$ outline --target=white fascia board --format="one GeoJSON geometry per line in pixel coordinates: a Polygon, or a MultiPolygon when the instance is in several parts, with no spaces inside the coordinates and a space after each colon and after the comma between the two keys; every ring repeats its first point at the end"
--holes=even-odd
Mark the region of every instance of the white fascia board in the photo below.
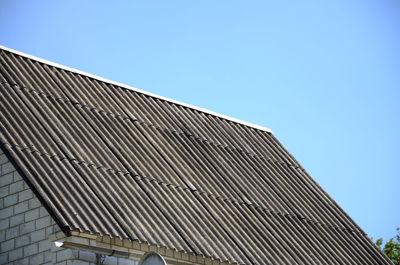
{"type": "Polygon", "coordinates": [[[79,70],[66,66],[49,61],[38,57],[34,56],[0,45],[0,49],[2,49],[36,61],[46,64],[69,71],[75,73],[82,75],[117,86],[125,88],[133,91],[165,101],[179,105],[205,113],[214,116],[237,123],[270,133],[273,133],[271,129],[265,127],[241,120],[222,114],[209,110],[199,107],[195,106],[172,99],[155,94],[130,86],[120,83],[101,77],[79,70]]]}

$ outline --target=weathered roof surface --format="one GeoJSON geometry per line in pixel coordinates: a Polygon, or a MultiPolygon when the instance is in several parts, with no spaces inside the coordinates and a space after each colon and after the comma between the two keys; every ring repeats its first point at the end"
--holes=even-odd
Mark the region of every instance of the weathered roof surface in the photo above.
{"type": "Polygon", "coordinates": [[[1,146],[65,232],[73,230],[129,239],[238,264],[391,264],[357,225],[307,173],[269,131],[179,103],[114,84],[67,68],[60,67],[2,48],[0,58],[1,146]]]}

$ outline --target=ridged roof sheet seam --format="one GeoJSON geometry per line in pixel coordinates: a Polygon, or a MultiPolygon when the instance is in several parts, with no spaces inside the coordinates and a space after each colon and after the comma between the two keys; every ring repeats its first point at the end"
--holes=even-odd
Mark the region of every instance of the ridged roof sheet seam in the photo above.
{"type": "MultiPolygon", "coordinates": [[[[21,151],[28,149],[33,153],[39,153],[40,156],[46,155],[50,158],[57,158],[61,161],[66,159],[70,161],[77,161],[78,164],[85,163],[89,167],[95,166],[96,169],[102,169],[107,171],[111,171],[115,174],[131,175],[133,178],[141,180],[147,179],[150,182],[156,181],[156,183],[161,185],[168,186],[172,186],[178,190],[191,190],[187,187],[183,187],[162,181],[155,178],[149,176],[145,176],[141,174],[132,174],[129,172],[124,172],[120,170],[116,170],[102,166],[100,166],[81,160],[73,158],[62,157],[58,155],[45,153],[31,147],[27,146],[21,146],[16,144],[6,143],[2,143],[1,145],[9,144],[11,149],[17,148],[21,151]]],[[[267,212],[274,215],[290,216],[291,217],[297,218],[301,221],[307,223],[319,224],[329,229],[339,229],[342,231],[346,231],[353,232],[359,234],[366,235],[360,231],[339,226],[326,224],[319,221],[315,220],[305,217],[300,218],[296,215],[288,213],[282,212],[277,212],[269,209],[258,204],[252,203],[251,204],[222,196],[218,196],[217,194],[211,194],[205,191],[197,190],[200,195],[209,197],[222,202],[227,200],[232,203],[241,205],[244,204],[257,210],[263,212],[267,212]]]]}
{"type": "MultiPolygon", "coordinates": [[[[96,111],[99,113],[103,113],[107,115],[111,115],[115,118],[121,117],[122,120],[130,120],[134,122],[139,122],[140,124],[144,124],[149,127],[153,126],[172,133],[176,132],[182,135],[188,135],[182,132],[180,133],[165,127],[155,124],[149,124],[145,121],[137,118],[133,118],[127,115],[103,110],[99,108],[86,103],[73,100],[63,97],[50,94],[32,87],[25,86],[17,83],[11,85],[9,82],[5,81],[0,84],[6,84],[26,90],[28,92],[35,92],[39,96],[45,97],[47,98],[51,98],[57,101],[61,101],[64,103],[70,102],[73,106],[78,105],[82,108],[87,108],[91,111],[96,111]]],[[[236,150],[250,156],[260,156],[244,149],[232,146],[223,146],[220,144],[215,143],[204,138],[200,136],[196,137],[192,135],[187,136],[189,137],[193,137],[194,139],[202,141],[206,141],[211,144],[218,147],[225,148],[229,150],[236,150]]],[[[266,158],[269,160],[280,163],[287,163],[283,161],[276,161],[270,158],[266,158]]],[[[296,168],[300,168],[302,167],[292,164],[287,164],[296,168]]]]}
{"type": "MultiPolygon", "coordinates": [[[[39,150],[33,146],[22,146],[18,144],[14,144],[6,142],[5,143],[1,143],[1,145],[9,145],[12,150],[16,148],[22,151],[29,149],[31,154],[37,153],[41,156],[46,156],[50,158],[56,158],[61,161],[65,160],[72,161],[77,161],[78,164],[85,164],[89,167],[93,166],[97,169],[102,169],[106,171],[110,171],[117,175],[120,174],[126,175],[130,175],[135,178],[141,180],[146,179],[151,182],[155,181],[160,184],[167,186],[172,186],[179,190],[190,190],[190,187],[183,187],[170,183],[165,182],[153,177],[138,173],[139,174],[133,174],[127,171],[126,172],[119,170],[109,168],[82,160],[83,159],[79,159],[72,157],[68,157],[62,156],[55,154],[50,154],[39,150]]],[[[197,190],[199,193],[205,194],[209,197],[213,197],[217,199],[222,198],[222,200],[227,200],[231,201],[235,203],[243,203],[231,198],[226,197],[215,194],[211,194],[205,191],[197,190]]],[[[270,211],[270,210],[266,208],[264,209],[270,211]]]]}
{"type": "Polygon", "coordinates": [[[361,231],[355,229],[351,229],[346,227],[326,224],[320,221],[315,220],[305,217],[300,217],[296,215],[292,214],[283,214],[279,212],[274,212],[260,206],[248,205],[249,206],[253,206],[255,210],[259,210],[260,208],[261,212],[263,212],[272,213],[270,214],[285,216],[294,217],[298,219],[302,222],[307,224],[308,223],[315,225],[320,225],[332,231],[338,230],[341,231],[346,231],[366,236],[366,234],[361,231]]]}
{"type": "MultiPolygon", "coordinates": [[[[85,163],[88,167],[95,166],[96,169],[103,169],[107,171],[111,171],[115,174],[121,174],[126,175],[128,174],[137,179],[147,179],[151,182],[155,181],[159,184],[167,186],[172,186],[177,189],[188,190],[188,187],[183,187],[169,183],[164,182],[157,179],[149,176],[145,176],[141,174],[132,174],[129,172],[124,172],[120,170],[116,170],[102,166],[100,166],[81,160],[73,158],[62,157],[58,155],[45,153],[31,147],[27,146],[21,146],[16,144],[6,143],[2,143],[2,145],[6,144],[10,145],[11,149],[17,148],[21,151],[28,149],[33,153],[37,152],[41,156],[45,155],[51,158],[57,157],[61,161],[66,159],[70,161],[77,161],[78,164],[85,163]]],[[[328,228],[337,228],[341,230],[344,230],[357,233],[364,234],[360,231],[339,226],[326,224],[319,221],[315,220],[305,217],[300,218],[296,215],[283,212],[277,212],[269,209],[258,204],[252,203],[251,204],[222,196],[218,196],[218,194],[211,194],[205,191],[198,190],[199,194],[205,195],[208,197],[213,198],[220,201],[225,201],[227,200],[233,203],[240,204],[244,204],[253,207],[258,210],[261,209],[261,211],[266,212],[273,214],[295,217],[302,221],[315,223],[313,224],[319,223],[324,226],[328,228]]]]}
{"type": "Polygon", "coordinates": [[[88,162],[84,160],[73,157],[69,157],[63,156],[56,154],[47,153],[47,152],[39,150],[36,146],[22,146],[18,144],[14,144],[6,142],[7,143],[2,143],[2,145],[7,144],[13,149],[18,147],[20,151],[27,149],[31,150],[31,153],[39,153],[40,156],[46,156],[50,158],[52,158],[56,157],[61,161],[66,159],[70,161],[77,161],[78,164],[85,164],[89,167],[93,166],[97,169],[102,169],[106,171],[111,171],[115,173],[115,174],[119,174],[136,176],[127,171],[123,171],[107,167],[90,162],[88,162]]]}
{"type": "MultiPolygon", "coordinates": [[[[70,102],[73,105],[79,105],[83,108],[87,108],[91,111],[96,111],[101,114],[104,113],[107,115],[112,115],[116,118],[121,117],[122,120],[126,120],[128,119],[134,122],[138,122],[147,126],[153,126],[173,133],[176,131],[171,131],[167,128],[162,128],[156,125],[151,124],[147,124],[147,122],[132,118],[126,115],[122,114],[117,114],[107,111],[102,110],[96,107],[92,106],[88,104],[82,103],[68,99],[69,98],[58,97],[36,89],[35,88],[23,86],[19,84],[11,84],[7,82],[2,82],[2,84],[8,84],[13,86],[17,86],[21,89],[25,89],[28,92],[35,92],[39,96],[48,98],[52,98],[57,101],[61,101],[64,103],[70,102]]],[[[243,149],[240,149],[236,147],[228,146],[222,146],[221,144],[217,144],[209,141],[201,137],[187,136],[192,137],[196,140],[206,141],[210,144],[214,146],[220,147],[223,149],[232,150],[236,150],[249,156],[253,156],[256,157],[261,155],[254,154],[243,149]]],[[[263,157],[268,161],[281,164],[290,166],[299,169],[304,170],[301,166],[291,164],[287,164],[287,162],[281,161],[276,160],[268,157],[269,158],[263,157]]],[[[182,135],[185,133],[180,133],[178,134],[182,135]]]]}
{"type": "Polygon", "coordinates": [[[66,66],[49,61],[29,54],[14,50],[10,48],[0,45],[0,49],[28,58],[33,60],[65,70],[71,72],[78,74],[110,84],[146,95],[151,97],[156,98],[175,104],[199,111],[214,116],[218,117],[237,123],[263,131],[273,134],[271,129],[258,125],[248,122],[237,119],[229,116],[199,107],[189,104],[175,100],[146,91],[127,85],[117,82],[98,76],[76,69],[66,66]]]}

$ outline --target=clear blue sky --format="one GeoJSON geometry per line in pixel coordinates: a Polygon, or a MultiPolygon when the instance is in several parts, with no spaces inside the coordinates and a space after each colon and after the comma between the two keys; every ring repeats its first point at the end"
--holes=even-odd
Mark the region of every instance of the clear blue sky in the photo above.
{"type": "Polygon", "coordinates": [[[326,1],[186,1],[111,1],[64,1],[38,1],[0,0],[0,44],[30,54],[168,97],[271,128],[277,137],[317,181],[370,236],[388,238],[395,235],[395,228],[400,226],[400,6],[399,0],[354,1],[348,0],[326,1]]]}

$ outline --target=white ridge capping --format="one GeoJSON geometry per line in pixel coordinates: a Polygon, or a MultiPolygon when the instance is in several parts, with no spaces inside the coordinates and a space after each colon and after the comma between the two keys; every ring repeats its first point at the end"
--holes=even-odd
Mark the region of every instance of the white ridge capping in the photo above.
{"type": "Polygon", "coordinates": [[[108,83],[134,91],[143,94],[163,100],[169,102],[189,108],[208,114],[215,116],[237,123],[247,126],[273,134],[271,129],[265,127],[241,120],[222,114],[209,110],[199,107],[195,106],[172,99],[162,96],[130,86],[120,83],[101,77],[79,70],[53,62],[34,56],[0,45],[0,49],[2,49],[21,56],[43,63],[72,72],[86,76],[103,82],[108,83]]]}

